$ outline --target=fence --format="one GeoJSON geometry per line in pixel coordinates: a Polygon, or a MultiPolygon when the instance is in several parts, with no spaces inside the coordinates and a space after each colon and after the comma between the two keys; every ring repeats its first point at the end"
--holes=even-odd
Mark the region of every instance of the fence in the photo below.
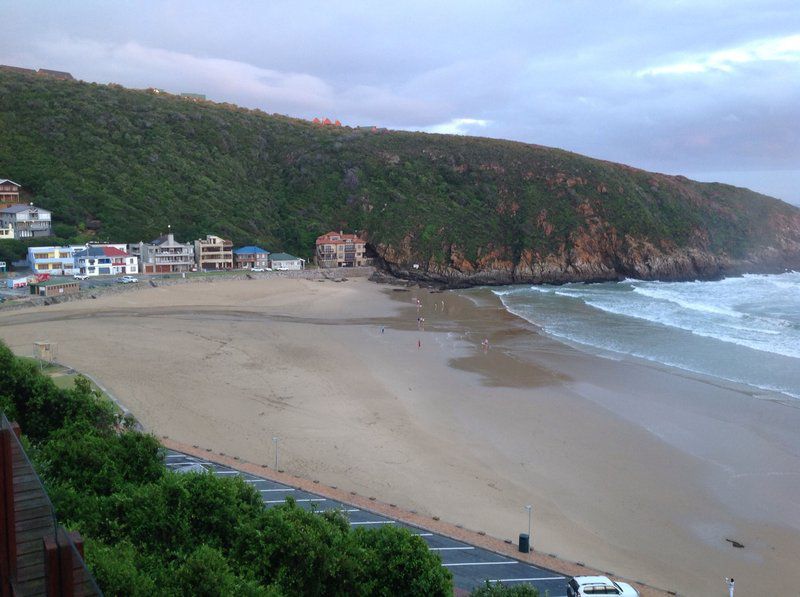
{"type": "Polygon", "coordinates": [[[4,414],[0,413],[0,596],[7,597],[13,595],[63,597],[103,595],[83,562],[83,544],[79,534],[66,532],[58,523],[53,506],[40,480],[19,441],[19,425],[9,422],[4,414]]]}

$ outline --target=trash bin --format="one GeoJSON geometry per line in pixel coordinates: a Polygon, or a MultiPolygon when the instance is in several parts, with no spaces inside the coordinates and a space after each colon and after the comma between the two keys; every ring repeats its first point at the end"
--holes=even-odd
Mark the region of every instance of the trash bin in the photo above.
{"type": "Polygon", "coordinates": [[[530,545],[529,536],[527,533],[520,533],[519,538],[519,552],[529,553],[530,549],[530,545]]]}

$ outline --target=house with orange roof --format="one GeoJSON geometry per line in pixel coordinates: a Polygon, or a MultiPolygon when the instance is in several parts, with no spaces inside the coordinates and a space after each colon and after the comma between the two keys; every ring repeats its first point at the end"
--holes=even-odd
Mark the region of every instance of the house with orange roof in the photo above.
{"type": "Polygon", "coordinates": [[[319,236],[316,240],[315,262],[320,267],[326,268],[341,267],[356,267],[370,264],[371,260],[365,256],[366,241],[356,234],[347,234],[340,232],[330,232],[319,236]]]}

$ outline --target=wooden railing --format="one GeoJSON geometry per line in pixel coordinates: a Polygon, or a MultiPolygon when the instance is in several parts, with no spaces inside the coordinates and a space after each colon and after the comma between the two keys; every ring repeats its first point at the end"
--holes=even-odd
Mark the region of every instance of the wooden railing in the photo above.
{"type": "Polygon", "coordinates": [[[0,413],[0,593],[1,597],[22,596],[41,596],[62,597],[103,595],[83,562],[83,543],[79,533],[67,533],[56,519],[55,511],[41,482],[19,441],[20,429],[16,423],[9,423],[5,415],[0,413]]]}

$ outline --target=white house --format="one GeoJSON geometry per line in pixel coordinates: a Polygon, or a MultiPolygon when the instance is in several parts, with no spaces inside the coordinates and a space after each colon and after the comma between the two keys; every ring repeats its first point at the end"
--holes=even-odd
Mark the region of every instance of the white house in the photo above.
{"type": "Polygon", "coordinates": [[[138,274],[138,259],[123,250],[124,245],[90,245],[84,249],[74,252],[74,264],[76,272],[87,276],[133,274],[138,274]]]}
{"type": "Polygon", "coordinates": [[[51,212],[47,210],[30,205],[18,204],[0,209],[0,228],[6,228],[10,225],[14,230],[15,237],[20,239],[24,238],[52,236],[51,221],[51,212]]]}
{"type": "Polygon", "coordinates": [[[48,273],[52,275],[72,275],[76,273],[74,263],[74,252],[85,249],[85,245],[75,245],[59,247],[54,246],[34,247],[28,247],[27,262],[33,273],[39,274],[44,273],[48,273]]]}
{"type": "Polygon", "coordinates": [[[272,253],[269,258],[271,266],[273,270],[300,270],[304,269],[305,260],[301,258],[298,258],[286,253],[272,253]]]}

